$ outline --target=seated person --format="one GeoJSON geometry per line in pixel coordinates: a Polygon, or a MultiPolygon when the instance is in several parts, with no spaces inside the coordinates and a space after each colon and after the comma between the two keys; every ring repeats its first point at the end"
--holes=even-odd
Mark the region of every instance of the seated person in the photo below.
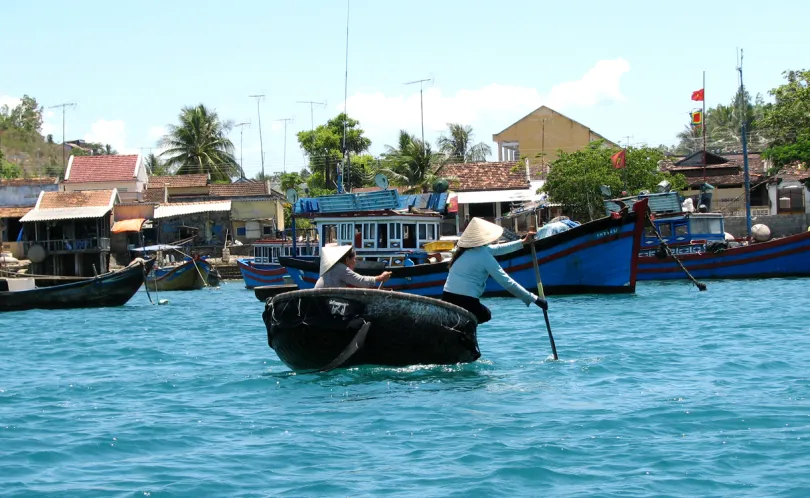
{"type": "Polygon", "coordinates": [[[377,283],[387,281],[391,276],[391,271],[386,271],[375,277],[367,276],[362,276],[353,271],[356,265],[356,254],[352,245],[343,246],[327,246],[322,249],[320,259],[320,276],[314,288],[353,287],[373,288],[377,283]]]}

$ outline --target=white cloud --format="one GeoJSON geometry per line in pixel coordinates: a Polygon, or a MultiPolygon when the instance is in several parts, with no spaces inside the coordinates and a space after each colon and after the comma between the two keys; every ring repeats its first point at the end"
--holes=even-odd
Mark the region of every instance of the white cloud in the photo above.
{"type": "Polygon", "coordinates": [[[168,130],[165,126],[153,126],[148,129],[147,137],[148,139],[156,141],[160,139],[167,134],[168,130]]]}
{"type": "MultiPolygon", "coordinates": [[[[631,69],[626,59],[600,60],[578,80],[554,84],[547,93],[543,94],[537,88],[498,84],[494,83],[478,89],[461,89],[453,95],[445,95],[440,88],[432,87],[423,90],[425,136],[430,141],[451,122],[473,125],[478,140],[489,142],[488,137],[511,124],[516,118],[528,113],[544,104],[558,111],[574,107],[589,107],[604,102],[625,102],[626,98],[621,91],[620,84],[622,76],[631,69]]],[[[388,96],[380,92],[355,94],[348,99],[348,111],[350,116],[359,120],[377,149],[384,143],[393,143],[397,130],[403,128],[418,135],[420,128],[420,96],[418,92],[408,95],[388,96]]],[[[342,113],[342,103],[334,109],[342,113]]]]}
{"type": "Polygon", "coordinates": [[[21,99],[14,97],[6,95],[0,95],[0,108],[4,106],[8,106],[9,110],[12,109],[21,103],[21,99]]]}
{"type": "Polygon", "coordinates": [[[84,137],[85,141],[100,143],[104,145],[109,144],[121,154],[131,154],[138,153],[139,149],[134,149],[126,147],[126,134],[124,121],[120,120],[109,120],[100,119],[92,124],[90,132],[86,133],[84,137]]]}

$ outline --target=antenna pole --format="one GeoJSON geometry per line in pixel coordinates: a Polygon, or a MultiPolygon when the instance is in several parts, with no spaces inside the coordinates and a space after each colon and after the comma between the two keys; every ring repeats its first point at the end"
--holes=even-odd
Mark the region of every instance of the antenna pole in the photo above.
{"type": "Polygon", "coordinates": [[[76,105],[75,103],[64,103],[48,107],[52,109],[57,108],[62,108],[62,149],[63,169],[63,173],[66,169],[65,148],[65,107],[72,107],[76,105]]]}
{"type": "Polygon", "coordinates": [[[243,126],[249,126],[250,122],[242,122],[234,125],[240,129],[240,166],[241,178],[243,179],[245,178],[243,164],[243,126]]]}
{"type": "Polygon", "coordinates": [[[423,111],[423,83],[428,81],[432,81],[432,79],[421,79],[404,83],[408,85],[419,83],[420,89],[420,110],[421,132],[421,138],[423,146],[423,151],[425,148],[424,126],[423,111]]]}
{"type": "Polygon", "coordinates": [[[345,55],[345,67],[344,90],[344,118],[343,141],[343,163],[342,167],[343,171],[338,173],[337,193],[343,193],[343,176],[346,172],[346,169],[348,165],[348,153],[346,145],[346,140],[348,120],[347,107],[348,71],[349,26],[350,14],[350,0],[347,0],[347,19],[346,32],[345,55]]]}
{"type": "Polygon", "coordinates": [[[258,124],[260,139],[261,169],[262,167],[262,179],[264,182],[265,178],[264,155],[263,150],[263,143],[261,126],[260,109],[260,101],[266,96],[263,94],[258,94],[254,95],[250,95],[249,98],[256,98],[257,104],[258,124]]]}
{"type": "Polygon", "coordinates": [[[295,103],[304,104],[310,104],[311,118],[311,131],[314,131],[314,110],[313,110],[315,105],[325,105],[325,103],[323,102],[307,101],[298,101],[295,103]]]}

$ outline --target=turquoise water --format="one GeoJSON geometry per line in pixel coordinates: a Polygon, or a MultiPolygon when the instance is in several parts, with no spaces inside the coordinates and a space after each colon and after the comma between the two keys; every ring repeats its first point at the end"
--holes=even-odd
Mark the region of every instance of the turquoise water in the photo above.
{"type": "Polygon", "coordinates": [[[483,358],[472,365],[397,369],[368,367],[307,375],[292,375],[267,346],[260,301],[237,283],[226,283],[221,289],[159,294],[171,304],[151,307],[143,290],[126,307],[100,310],[36,311],[0,314],[0,496],[356,496],[595,495],[806,496],[810,491],[810,336],[805,304],[809,280],[781,279],[744,282],[709,282],[709,291],[700,293],[683,283],[643,283],[635,296],[550,297],[550,316],[561,361],[552,362],[540,310],[506,298],[486,300],[496,318],[478,329],[483,358]]]}

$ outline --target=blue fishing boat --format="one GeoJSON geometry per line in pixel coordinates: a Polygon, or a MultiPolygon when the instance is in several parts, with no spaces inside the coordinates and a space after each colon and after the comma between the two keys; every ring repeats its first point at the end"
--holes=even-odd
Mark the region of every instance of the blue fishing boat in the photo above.
{"type": "Polygon", "coordinates": [[[245,283],[247,289],[265,286],[284,285],[288,270],[279,264],[279,258],[292,256],[301,257],[317,257],[319,246],[316,240],[311,240],[307,238],[294,246],[291,238],[281,238],[263,239],[253,242],[253,258],[237,258],[237,263],[245,283]]]}
{"type": "Polygon", "coordinates": [[[608,214],[623,208],[637,211],[648,207],[638,207],[637,202],[642,199],[647,200],[652,224],[645,228],[638,263],[638,280],[664,280],[688,278],[678,263],[670,254],[675,255],[695,279],[788,277],[793,276],[810,276],[810,232],[759,242],[749,238],[728,240],[724,228],[724,216],[720,213],[683,212],[683,204],[677,192],[667,192],[654,194],[642,194],[635,197],[605,201],[608,214]]]}
{"type": "MultiPolygon", "coordinates": [[[[389,289],[430,297],[441,296],[448,272],[449,260],[442,253],[429,252],[424,246],[437,241],[441,215],[434,212],[399,212],[395,189],[368,193],[377,195],[376,203],[361,194],[347,194],[317,198],[312,207],[318,213],[315,217],[322,243],[354,244],[358,255],[358,264],[355,271],[363,275],[377,275],[383,270],[392,271],[392,278],[384,285],[389,289]],[[387,198],[388,207],[379,206],[387,198]],[[353,239],[356,232],[359,240],[353,239]]],[[[534,241],[546,294],[611,293],[631,293],[635,291],[636,269],[644,220],[644,212],[625,211],[580,225],[569,230],[534,241]]],[[[533,288],[536,284],[531,248],[527,243],[522,250],[497,258],[504,270],[525,288],[533,288]]],[[[319,276],[319,259],[283,258],[279,260],[300,289],[312,289],[319,276]]],[[[489,279],[484,296],[508,295],[495,281],[489,279]]]]}

